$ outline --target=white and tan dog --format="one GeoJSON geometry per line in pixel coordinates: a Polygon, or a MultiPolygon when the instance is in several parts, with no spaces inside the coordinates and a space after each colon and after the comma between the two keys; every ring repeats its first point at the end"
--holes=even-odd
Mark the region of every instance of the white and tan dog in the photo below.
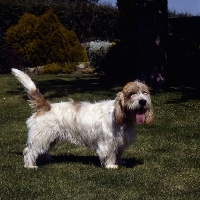
{"type": "Polygon", "coordinates": [[[141,124],[145,122],[149,124],[153,122],[153,114],[151,101],[148,87],[144,84],[137,81],[126,84],[121,92],[118,93],[115,100],[108,100],[95,103],[81,102],[77,102],[71,101],[51,104],[44,98],[28,75],[23,72],[16,69],[12,69],[12,72],[25,88],[31,101],[30,105],[36,109],[35,113],[27,120],[28,134],[27,147],[23,150],[24,158],[24,167],[29,168],[37,168],[36,161],[40,155],[48,153],[49,148],[53,146],[58,141],[64,141],[88,147],[96,151],[99,156],[102,166],[109,168],[117,168],[120,163],[122,154],[125,149],[131,145],[135,137],[134,122],[141,124]]]}

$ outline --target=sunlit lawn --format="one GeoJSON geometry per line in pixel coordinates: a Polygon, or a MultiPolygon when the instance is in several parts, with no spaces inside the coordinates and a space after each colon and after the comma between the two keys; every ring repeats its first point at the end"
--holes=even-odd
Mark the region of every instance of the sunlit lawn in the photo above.
{"type": "MultiPolygon", "coordinates": [[[[27,133],[26,124],[26,120],[30,115],[32,111],[27,102],[27,97],[20,83],[11,75],[0,75],[0,185],[0,199],[60,199],[93,200],[122,199],[126,200],[137,199],[188,199],[200,199],[200,99],[197,91],[192,88],[172,88],[166,91],[158,90],[152,90],[152,99],[154,107],[155,117],[155,123],[150,126],[145,125],[137,126],[137,138],[130,148],[124,153],[123,157],[127,162],[126,166],[123,166],[116,170],[108,170],[101,167],[96,153],[86,148],[68,144],[59,143],[50,153],[54,158],[56,162],[42,165],[36,170],[30,170],[23,168],[23,160],[22,151],[26,144],[27,133]]],[[[99,81],[98,77],[88,76],[76,76],[64,75],[56,76],[51,75],[47,76],[32,76],[40,90],[51,102],[56,102],[65,101],[71,98],[77,101],[98,101],[104,99],[113,99],[122,86],[121,84],[108,84],[99,81]]]]}

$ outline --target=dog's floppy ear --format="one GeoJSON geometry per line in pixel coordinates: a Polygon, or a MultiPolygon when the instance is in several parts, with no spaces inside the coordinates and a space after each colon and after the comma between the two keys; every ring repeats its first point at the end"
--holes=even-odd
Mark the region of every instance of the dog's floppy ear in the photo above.
{"type": "Polygon", "coordinates": [[[126,117],[124,111],[124,94],[121,92],[120,91],[117,95],[117,96],[114,103],[115,108],[114,109],[114,113],[115,119],[117,123],[122,124],[124,121],[126,117]]]}
{"type": "Polygon", "coordinates": [[[147,110],[145,114],[145,120],[146,124],[152,124],[154,120],[154,115],[152,109],[148,110],[147,110]]]}

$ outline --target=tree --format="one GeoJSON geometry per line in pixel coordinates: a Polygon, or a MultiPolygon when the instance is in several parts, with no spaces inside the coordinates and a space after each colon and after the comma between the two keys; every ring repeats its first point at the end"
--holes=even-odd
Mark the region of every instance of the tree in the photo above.
{"type": "Polygon", "coordinates": [[[102,67],[105,72],[108,76],[111,75],[120,78],[122,74],[127,79],[139,79],[142,81],[149,83],[151,80],[150,78],[154,71],[162,73],[162,69],[166,67],[166,50],[167,28],[167,0],[117,0],[117,4],[120,14],[120,24],[121,36],[120,41],[115,47],[110,50],[110,52],[102,63],[102,67]]]}

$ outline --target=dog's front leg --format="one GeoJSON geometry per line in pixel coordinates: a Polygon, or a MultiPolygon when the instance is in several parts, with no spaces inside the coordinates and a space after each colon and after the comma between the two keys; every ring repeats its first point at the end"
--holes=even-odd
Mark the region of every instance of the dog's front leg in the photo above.
{"type": "Polygon", "coordinates": [[[108,169],[117,169],[118,167],[117,163],[117,159],[116,154],[117,156],[116,149],[114,148],[111,147],[113,146],[106,144],[108,145],[101,145],[103,144],[99,145],[98,149],[97,150],[98,156],[99,154],[100,161],[102,166],[108,169]]]}

